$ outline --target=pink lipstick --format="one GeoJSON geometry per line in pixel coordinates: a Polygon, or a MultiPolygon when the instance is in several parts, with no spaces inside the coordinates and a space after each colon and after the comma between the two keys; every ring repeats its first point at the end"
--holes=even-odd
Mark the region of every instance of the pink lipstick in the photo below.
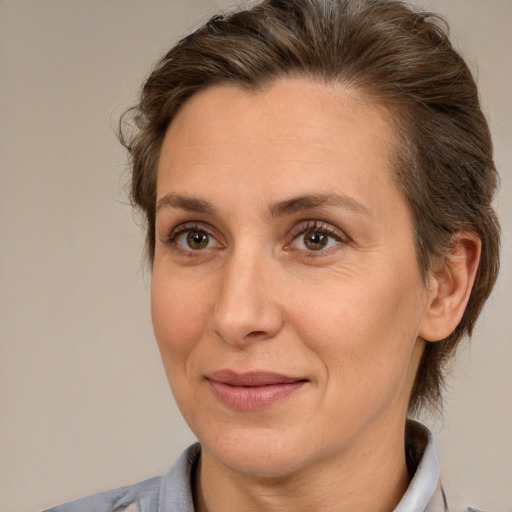
{"type": "Polygon", "coordinates": [[[308,380],[269,372],[259,372],[239,373],[229,370],[221,370],[210,374],[206,376],[215,397],[225,405],[234,409],[250,411],[265,408],[278,401],[285,398],[302,387],[308,380]]]}

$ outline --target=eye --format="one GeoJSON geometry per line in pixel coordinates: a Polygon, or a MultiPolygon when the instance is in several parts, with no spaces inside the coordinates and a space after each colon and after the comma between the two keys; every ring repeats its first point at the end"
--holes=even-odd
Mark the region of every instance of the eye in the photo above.
{"type": "Polygon", "coordinates": [[[211,238],[209,234],[205,232],[201,231],[188,231],[176,237],[176,242],[183,248],[195,250],[202,250],[208,248],[211,242],[211,238]]]}
{"type": "Polygon", "coordinates": [[[337,229],[330,225],[313,221],[307,221],[306,223],[299,225],[292,231],[293,241],[285,249],[304,251],[310,253],[322,253],[348,242],[347,237],[337,229]]]}
{"type": "Polygon", "coordinates": [[[334,246],[340,243],[332,237],[328,235],[318,231],[310,231],[300,236],[296,242],[298,248],[302,250],[317,251],[325,250],[334,246]]]}
{"type": "Polygon", "coordinates": [[[220,248],[223,246],[209,232],[202,228],[197,226],[182,225],[175,228],[169,239],[169,243],[173,245],[176,249],[187,252],[198,252],[216,248],[220,248]]]}

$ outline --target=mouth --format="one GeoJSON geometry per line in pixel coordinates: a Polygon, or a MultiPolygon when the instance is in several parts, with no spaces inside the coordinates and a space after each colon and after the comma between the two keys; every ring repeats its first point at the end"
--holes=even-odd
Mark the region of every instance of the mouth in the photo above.
{"type": "Polygon", "coordinates": [[[249,411],[262,409],[286,398],[304,386],[308,381],[308,379],[269,372],[257,372],[239,373],[229,370],[221,370],[210,374],[206,378],[215,397],[226,406],[232,409],[249,411]]]}

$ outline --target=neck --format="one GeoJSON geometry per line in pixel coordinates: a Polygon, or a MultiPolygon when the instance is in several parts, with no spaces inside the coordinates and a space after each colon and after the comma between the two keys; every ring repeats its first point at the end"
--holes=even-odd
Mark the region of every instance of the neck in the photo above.
{"type": "Polygon", "coordinates": [[[263,478],[256,475],[245,475],[232,471],[221,464],[207,450],[203,449],[200,463],[197,469],[195,491],[197,512],[243,511],[250,512],[264,510],[270,512],[304,512],[313,510],[335,512],[357,512],[393,511],[406,490],[410,480],[406,465],[404,445],[404,424],[394,430],[383,433],[370,432],[367,437],[378,442],[368,443],[368,439],[359,439],[352,447],[349,453],[323,458],[315,463],[279,477],[263,478]]]}

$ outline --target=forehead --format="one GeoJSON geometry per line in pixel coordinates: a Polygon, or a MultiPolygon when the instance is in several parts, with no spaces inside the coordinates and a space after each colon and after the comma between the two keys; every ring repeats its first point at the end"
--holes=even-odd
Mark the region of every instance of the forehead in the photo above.
{"type": "Polygon", "coordinates": [[[289,188],[291,196],[295,188],[299,194],[305,188],[312,187],[329,194],[334,186],[342,187],[341,192],[355,194],[358,183],[391,184],[393,133],[387,110],[378,104],[371,103],[358,91],[339,85],[333,86],[306,79],[282,79],[257,92],[251,92],[235,86],[215,86],[198,93],[184,104],[169,127],[163,144],[158,168],[157,193],[159,197],[169,192],[169,188],[182,187],[193,189],[205,187],[205,177],[210,187],[214,184],[235,189],[239,182],[250,182],[255,190],[289,188]]]}
{"type": "MultiPolygon", "coordinates": [[[[296,137],[302,128],[301,136],[306,140],[319,135],[327,138],[329,125],[340,120],[345,120],[357,125],[371,117],[378,138],[382,140],[389,135],[390,115],[384,106],[374,101],[358,89],[339,84],[327,85],[316,80],[305,78],[284,78],[270,82],[267,86],[255,91],[235,85],[222,85],[212,86],[195,94],[184,103],[170,124],[167,133],[172,137],[179,133],[183,136],[192,135],[196,138],[206,137],[212,142],[222,143],[232,133],[256,136],[268,132],[269,126],[277,126],[283,136],[290,135],[296,137]],[[210,130],[222,126],[223,131],[210,130]]],[[[339,133],[338,143],[344,133],[339,133]]]]}

